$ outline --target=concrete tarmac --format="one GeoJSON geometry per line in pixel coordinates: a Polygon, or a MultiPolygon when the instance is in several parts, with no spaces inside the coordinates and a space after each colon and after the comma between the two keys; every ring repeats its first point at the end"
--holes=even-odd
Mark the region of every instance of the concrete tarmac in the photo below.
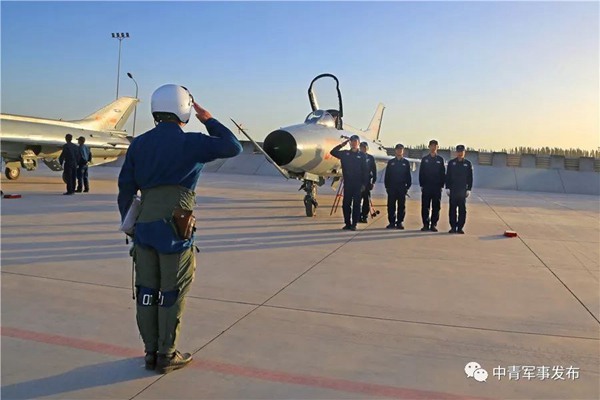
{"type": "Polygon", "coordinates": [[[59,175],[43,168],[33,173],[23,172],[19,181],[1,180],[4,193],[21,193],[22,198],[1,200],[2,371],[1,399],[368,399],[391,398],[414,399],[600,399],[600,228],[598,196],[483,190],[475,189],[468,201],[466,235],[448,235],[448,200],[444,194],[439,233],[420,232],[420,193],[411,189],[404,231],[387,230],[384,190],[378,182],[373,199],[381,214],[354,232],[342,231],[341,211],[329,216],[334,194],[327,185],[320,189],[317,217],[305,218],[299,182],[276,177],[204,173],[197,189],[198,267],[184,316],[179,349],[194,353],[194,362],[187,368],[163,376],[143,369],[143,347],[137,331],[131,285],[131,262],[124,236],[117,231],[119,218],[116,203],[118,167],[90,168],[91,193],[67,196],[59,175]],[[468,362],[478,362],[478,380],[488,375],[484,383],[467,376],[464,368],[468,362]],[[506,229],[518,231],[518,239],[501,236],[506,229]]]}

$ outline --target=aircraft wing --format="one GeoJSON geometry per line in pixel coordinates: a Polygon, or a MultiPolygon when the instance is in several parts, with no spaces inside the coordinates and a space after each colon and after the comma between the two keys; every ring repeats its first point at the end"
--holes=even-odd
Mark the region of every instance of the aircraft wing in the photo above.
{"type": "Polygon", "coordinates": [[[17,135],[13,134],[8,134],[2,133],[0,136],[0,140],[4,142],[14,142],[26,144],[30,144],[37,145],[41,144],[46,145],[55,145],[61,148],[65,143],[64,139],[60,140],[42,135],[20,134],[17,135]]]}
{"type": "MultiPolygon", "coordinates": [[[[55,138],[42,135],[33,135],[25,134],[21,135],[7,134],[2,133],[0,136],[0,140],[4,142],[9,142],[25,144],[50,146],[55,145],[60,148],[65,144],[65,140],[61,139],[59,140],[55,138]]],[[[97,148],[108,149],[117,149],[128,150],[129,144],[118,142],[113,142],[95,143],[91,142],[86,144],[91,149],[97,148]]]]}
{"type": "Polygon", "coordinates": [[[290,179],[289,174],[285,170],[275,163],[275,161],[266,153],[264,149],[245,132],[243,128],[232,119],[231,120],[236,126],[254,145],[265,157],[280,173],[283,176],[287,179],[290,179]]]}
{"type": "Polygon", "coordinates": [[[115,149],[127,150],[129,146],[129,144],[119,143],[113,143],[109,142],[103,145],[91,145],[87,147],[94,148],[115,149]]]}

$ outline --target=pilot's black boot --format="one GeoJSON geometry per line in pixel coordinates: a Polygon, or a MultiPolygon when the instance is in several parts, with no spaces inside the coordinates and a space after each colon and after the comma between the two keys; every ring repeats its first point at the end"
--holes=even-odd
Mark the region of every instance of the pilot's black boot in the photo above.
{"type": "Polygon", "coordinates": [[[155,352],[146,352],[145,359],[145,368],[148,370],[154,370],[156,366],[157,360],[157,353],[155,352]]]}
{"type": "Polygon", "coordinates": [[[190,353],[181,353],[178,351],[176,351],[170,355],[158,354],[156,365],[156,371],[160,374],[165,374],[175,370],[183,368],[187,365],[192,361],[192,357],[190,353]]]}

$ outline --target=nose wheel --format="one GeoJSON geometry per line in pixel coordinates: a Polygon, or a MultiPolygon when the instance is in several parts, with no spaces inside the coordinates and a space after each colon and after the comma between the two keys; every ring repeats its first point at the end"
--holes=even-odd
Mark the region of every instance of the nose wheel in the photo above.
{"type": "Polygon", "coordinates": [[[19,167],[6,166],[4,173],[8,180],[15,180],[19,178],[21,171],[19,167]]]}
{"type": "Polygon", "coordinates": [[[312,181],[305,180],[299,190],[303,190],[307,193],[304,198],[305,211],[307,217],[313,217],[316,212],[316,208],[318,207],[318,203],[316,199],[317,189],[317,185],[312,181]]]}

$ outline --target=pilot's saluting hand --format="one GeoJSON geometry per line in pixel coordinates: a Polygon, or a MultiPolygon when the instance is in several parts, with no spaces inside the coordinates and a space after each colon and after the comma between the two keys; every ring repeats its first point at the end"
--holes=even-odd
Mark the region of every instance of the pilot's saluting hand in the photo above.
{"type": "Polygon", "coordinates": [[[201,122],[204,124],[213,116],[208,111],[203,108],[198,104],[194,101],[193,103],[193,107],[196,112],[196,116],[199,120],[201,122]]]}

